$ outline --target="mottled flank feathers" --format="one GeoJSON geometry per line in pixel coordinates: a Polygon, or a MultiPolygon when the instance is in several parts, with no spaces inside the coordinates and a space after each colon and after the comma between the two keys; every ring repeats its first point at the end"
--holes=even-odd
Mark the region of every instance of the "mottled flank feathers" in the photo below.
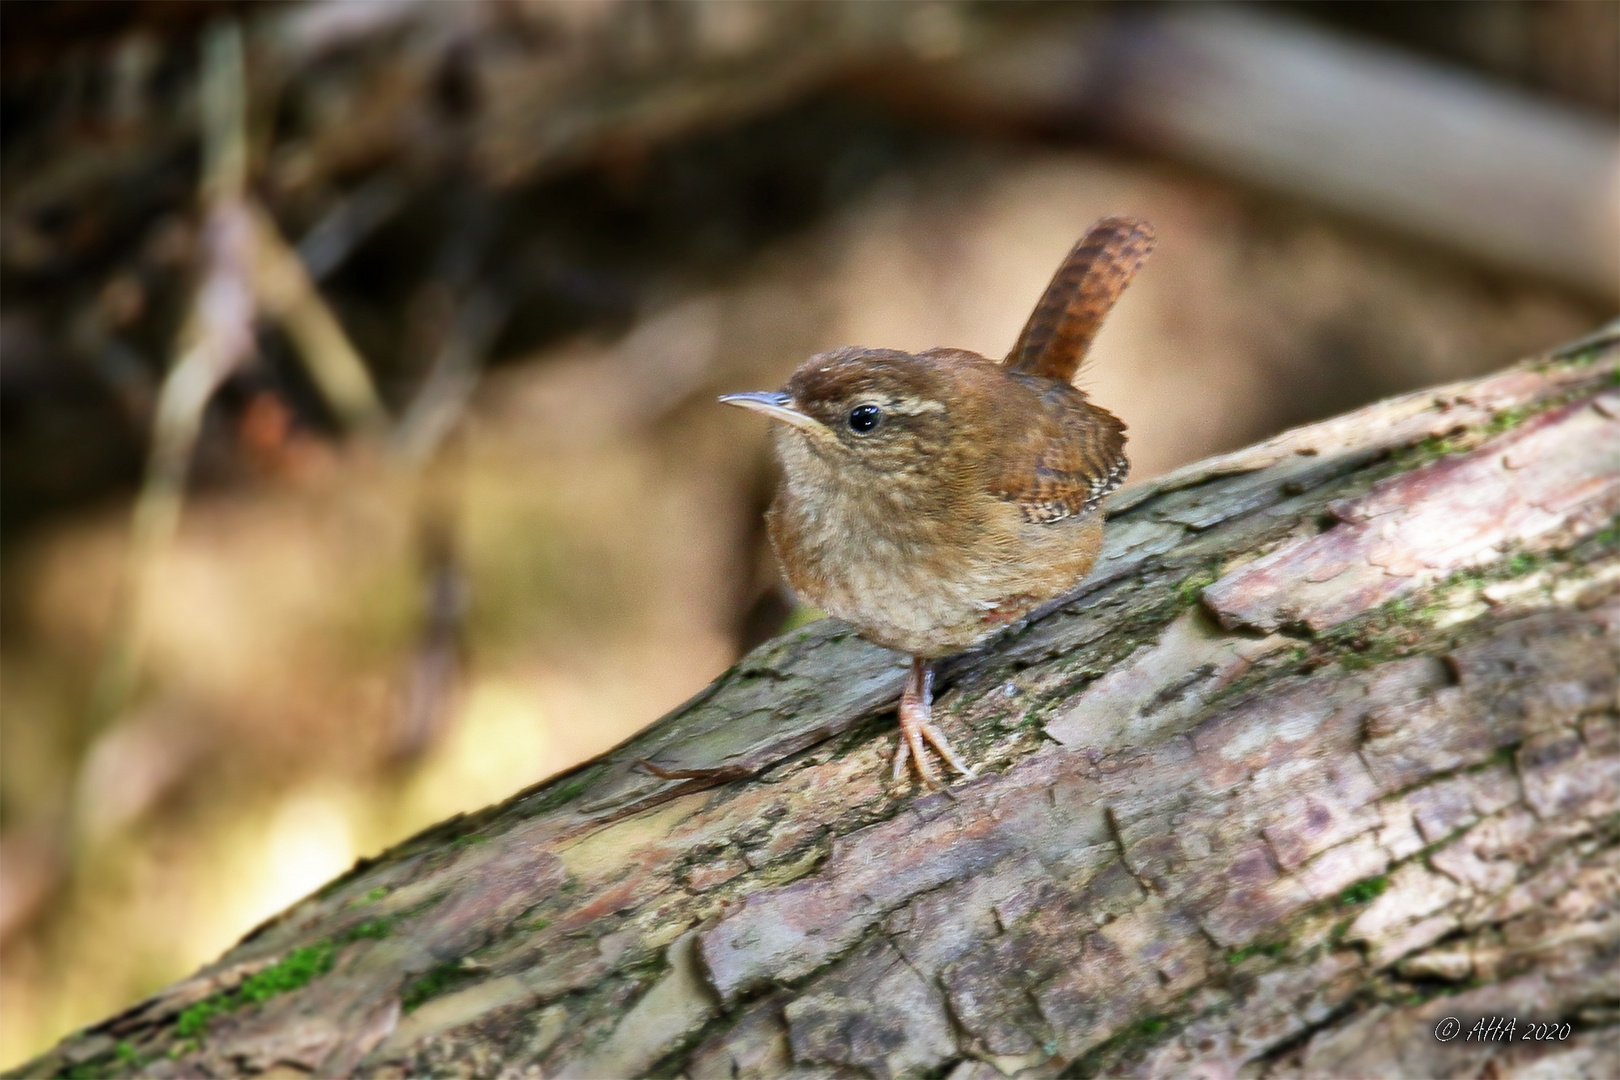
{"type": "Polygon", "coordinates": [[[1125,453],[1125,425],[1117,417],[1088,401],[1083,393],[1070,385],[1034,376],[1013,376],[1038,390],[1039,407],[1028,412],[1016,430],[1003,432],[1000,467],[990,486],[995,496],[1017,504],[1025,522],[1052,523],[1089,512],[1122,482],[1129,467],[1125,453]]]}

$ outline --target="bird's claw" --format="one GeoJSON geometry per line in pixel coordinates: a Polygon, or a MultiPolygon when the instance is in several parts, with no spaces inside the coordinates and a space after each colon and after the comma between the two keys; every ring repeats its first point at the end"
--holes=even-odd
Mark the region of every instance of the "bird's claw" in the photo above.
{"type": "Polygon", "coordinates": [[[974,779],[976,774],[951,747],[946,737],[931,720],[931,671],[918,661],[902,696],[899,712],[901,734],[891,777],[896,781],[900,780],[909,759],[925,786],[936,789],[947,787],[926,751],[925,744],[932,747],[947,764],[965,779],[974,779]]]}

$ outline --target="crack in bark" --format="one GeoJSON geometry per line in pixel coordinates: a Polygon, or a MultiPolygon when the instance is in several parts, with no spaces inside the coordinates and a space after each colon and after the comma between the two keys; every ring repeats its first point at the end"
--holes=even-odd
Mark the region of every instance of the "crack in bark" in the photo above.
{"type": "Polygon", "coordinates": [[[1148,896],[1156,895],[1159,891],[1153,882],[1132,864],[1128,847],[1125,841],[1112,806],[1104,806],[1104,816],[1110,832],[1111,839],[1117,850],[1119,861],[1148,896]]]}

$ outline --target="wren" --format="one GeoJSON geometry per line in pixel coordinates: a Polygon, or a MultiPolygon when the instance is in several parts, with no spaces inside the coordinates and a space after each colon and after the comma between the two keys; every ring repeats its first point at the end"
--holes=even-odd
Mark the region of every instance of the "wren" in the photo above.
{"type": "Polygon", "coordinates": [[[899,780],[909,757],[926,785],[939,786],[939,776],[924,750],[925,741],[959,774],[974,776],[931,720],[932,661],[979,644],[1041,604],[1074,590],[1099,557],[1104,525],[1100,503],[1126,476],[1125,425],[1071,383],[1103,321],[1152,248],[1154,233],[1148,222],[1112,216],[1095,223],[1062,262],[1009,354],[999,362],[966,350],[935,348],[917,354],[849,346],[813,356],[797,369],[781,392],[728,394],[719,399],[771,417],[782,479],[767,516],[769,539],[790,586],[800,598],[851,624],[865,639],[914,657],[898,709],[901,732],[892,775],[899,780]]]}

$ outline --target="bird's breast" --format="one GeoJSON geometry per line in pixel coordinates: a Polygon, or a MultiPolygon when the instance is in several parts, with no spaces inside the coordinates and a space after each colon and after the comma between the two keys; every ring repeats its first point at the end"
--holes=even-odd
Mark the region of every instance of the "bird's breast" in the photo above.
{"type": "Polygon", "coordinates": [[[769,513],[769,535],[790,585],[801,598],[852,624],[863,636],[885,646],[924,656],[943,656],[977,643],[1045,600],[1071,589],[1091,566],[1100,539],[1101,523],[1089,517],[1031,531],[1009,503],[1000,517],[907,512],[904,501],[880,490],[800,498],[785,485],[769,513]]]}

